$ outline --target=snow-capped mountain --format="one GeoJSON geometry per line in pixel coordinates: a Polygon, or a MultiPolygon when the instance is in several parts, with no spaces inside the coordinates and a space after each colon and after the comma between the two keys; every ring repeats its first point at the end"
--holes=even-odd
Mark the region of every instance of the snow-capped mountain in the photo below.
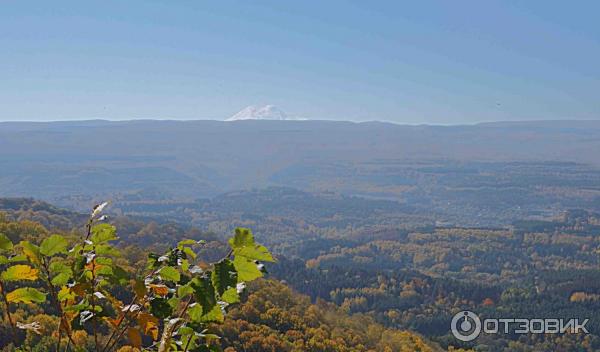
{"type": "Polygon", "coordinates": [[[266,105],[261,107],[252,105],[245,108],[226,120],[227,121],[250,120],[296,120],[288,116],[285,112],[273,105],[266,105]]]}

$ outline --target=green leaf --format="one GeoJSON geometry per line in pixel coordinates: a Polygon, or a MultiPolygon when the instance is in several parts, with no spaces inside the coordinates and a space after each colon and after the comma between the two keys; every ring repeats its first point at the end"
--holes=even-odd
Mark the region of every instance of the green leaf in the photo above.
{"type": "Polygon", "coordinates": [[[26,261],[27,259],[27,257],[23,255],[17,255],[11,256],[7,258],[6,256],[2,255],[0,255],[0,265],[4,265],[5,264],[19,262],[26,261]]]}
{"type": "Polygon", "coordinates": [[[58,292],[57,296],[59,301],[61,301],[61,302],[65,300],[73,299],[75,298],[75,294],[72,293],[70,289],[66,287],[62,287],[60,291],[58,292]]]}
{"type": "Polygon", "coordinates": [[[8,258],[8,260],[10,263],[19,262],[27,261],[27,257],[25,255],[19,254],[20,255],[15,255],[8,258]]]}
{"type": "Polygon", "coordinates": [[[40,254],[47,256],[52,256],[59,253],[66,253],[68,242],[63,236],[59,235],[53,235],[43,240],[39,248],[40,254]]]}
{"type": "Polygon", "coordinates": [[[192,288],[190,284],[186,284],[179,287],[178,286],[177,293],[178,297],[180,297],[181,298],[194,293],[194,289],[192,288]]]}
{"type": "Polygon", "coordinates": [[[242,248],[242,247],[255,245],[254,237],[250,229],[244,228],[235,228],[235,234],[233,238],[229,239],[229,243],[232,249],[242,248]]]}
{"type": "Polygon", "coordinates": [[[161,298],[155,298],[150,301],[150,313],[154,316],[159,319],[164,319],[172,315],[172,307],[168,303],[167,299],[161,298]]]}
{"type": "Polygon", "coordinates": [[[183,259],[181,263],[181,269],[185,272],[187,272],[189,270],[190,264],[188,260],[187,259],[183,259]]]}
{"type": "MultiPolygon", "coordinates": [[[[192,335],[195,333],[194,329],[188,326],[182,325],[178,330],[178,334],[182,336],[192,335]]],[[[192,309],[190,306],[190,310],[192,309]]]]}
{"type": "Polygon", "coordinates": [[[221,296],[221,300],[229,304],[239,303],[240,301],[239,295],[236,287],[234,287],[227,289],[221,296]]]}
{"type": "Polygon", "coordinates": [[[242,282],[246,282],[254,280],[263,276],[262,272],[258,269],[257,264],[253,261],[246,258],[242,256],[235,256],[233,263],[238,274],[238,281],[242,282]]]}
{"type": "Polygon", "coordinates": [[[194,240],[190,239],[186,239],[181,241],[180,241],[177,246],[178,248],[187,245],[195,245],[197,242],[194,240]]]}
{"type": "Polygon", "coordinates": [[[99,276],[111,276],[114,274],[113,269],[111,266],[105,265],[101,265],[96,271],[96,275],[99,276]]]}
{"type": "Polygon", "coordinates": [[[120,254],[119,250],[108,244],[99,244],[95,246],[95,251],[97,255],[103,255],[116,257],[120,256],[120,254]]]}
{"type": "Polygon", "coordinates": [[[39,247],[33,244],[28,241],[22,241],[21,240],[20,245],[22,247],[23,253],[32,263],[39,264],[41,263],[40,251],[39,247]]]}
{"type": "Polygon", "coordinates": [[[95,260],[96,264],[99,265],[103,265],[112,266],[113,264],[113,260],[110,258],[105,257],[101,257],[97,256],[95,260]]]}
{"type": "Polygon", "coordinates": [[[74,258],[81,257],[80,254],[83,249],[83,246],[80,244],[76,244],[69,250],[67,256],[70,258],[74,258]]]}
{"type": "Polygon", "coordinates": [[[13,248],[13,244],[11,240],[5,235],[1,233],[0,234],[0,250],[4,251],[6,250],[10,250],[13,248]]]}
{"type": "Polygon", "coordinates": [[[116,232],[116,228],[109,224],[104,223],[93,226],[91,231],[92,233],[90,239],[95,245],[103,243],[113,240],[117,239],[116,232]]]}
{"type": "Polygon", "coordinates": [[[172,296],[174,297],[168,298],[167,302],[174,310],[180,305],[181,301],[177,296],[172,296]]]}
{"type": "Polygon", "coordinates": [[[62,286],[66,284],[72,276],[72,271],[70,266],[66,264],[65,260],[55,260],[50,264],[49,269],[50,273],[55,276],[51,279],[51,283],[56,286],[62,286]]]}
{"type": "Polygon", "coordinates": [[[242,256],[252,260],[266,261],[271,262],[275,262],[271,254],[265,246],[259,245],[253,245],[255,246],[250,246],[234,249],[234,255],[238,256],[242,256]]]}
{"type": "Polygon", "coordinates": [[[65,262],[61,260],[62,261],[58,261],[54,260],[49,266],[49,269],[51,273],[55,274],[64,273],[71,273],[71,269],[69,265],[65,262]]]}
{"type": "Polygon", "coordinates": [[[122,286],[126,285],[129,279],[129,274],[126,270],[121,267],[115,264],[112,268],[113,274],[111,277],[111,282],[115,284],[118,284],[122,286]]]}
{"type": "Polygon", "coordinates": [[[72,266],[74,277],[79,277],[84,274],[86,263],[86,259],[83,255],[79,255],[74,257],[73,266],[72,266]]]}
{"type": "Polygon", "coordinates": [[[70,273],[65,272],[61,272],[52,278],[51,283],[56,286],[61,286],[66,285],[71,277],[70,273]]]}
{"type": "Polygon", "coordinates": [[[187,346],[188,350],[193,351],[191,350],[195,350],[196,344],[197,339],[198,341],[198,336],[196,335],[194,330],[190,327],[186,326],[183,326],[178,329],[177,333],[181,336],[181,343],[183,346],[187,346]]]}
{"type": "Polygon", "coordinates": [[[255,243],[254,237],[249,229],[241,228],[236,228],[234,238],[229,239],[229,243],[235,256],[242,256],[250,260],[256,260],[273,262],[274,260],[271,254],[266,247],[255,243]]]}
{"type": "Polygon", "coordinates": [[[216,322],[221,323],[224,321],[224,317],[223,312],[220,306],[216,305],[209,311],[201,317],[200,321],[205,323],[212,322],[216,322]]]}
{"type": "Polygon", "coordinates": [[[197,255],[196,254],[190,247],[183,247],[182,250],[182,252],[186,254],[186,256],[192,259],[195,259],[197,255]]]}
{"type": "Polygon", "coordinates": [[[236,270],[232,261],[228,259],[223,259],[214,265],[214,270],[211,276],[212,282],[219,295],[221,295],[228,289],[236,286],[237,282],[237,274],[236,270]]]}
{"type": "Polygon", "coordinates": [[[159,272],[158,273],[163,280],[178,282],[180,279],[180,274],[178,270],[176,268],[168,266],[164,266],[166,267],[161,268],[159,272]]]}
{"type": "Polygon", "coordinates": [[[34,288],[24,287],[26,288],[19,288],[5,295],[8,302],[15,303],[21,302],[24,303],[30,303],[34,302],[38,303],[42,303],[46,301],[46,294],[43,293],[34,288]]]}
{"type": "Polygon", "coordinates": [[[210,278],[206,277],[195,277],[190,281],[190,285],[194,290],[194,294],[196,301],[201,305],[204,312],[209,312],[217,303],[217,299],[215,295],[215,290],[213,286],[210,278]]]}
{"type": "Polygon", "coordinates": [[[64,308],[64,311],[75,312],[77,312],[90,309],[90,304],[87,300],[86,298],[79,303],[74,305],[69,305],[64,308]]]}
{"type": "Polygon", "coordinates": [[[38,279],[38,270],[33,268],[28,265],[15,265],[6,269],[6,271],[2,272],[1,276],[3,280],[8,281],[28,280],[33,281],[38,279]]]}
{"type": "Polygon", "coordinates": [[[191,320],[195,322],[200,322],[203,314],[202,307],[200,304],[194,304],[196,305],[190,307],[188,310],[188,314],[191,320]]]}

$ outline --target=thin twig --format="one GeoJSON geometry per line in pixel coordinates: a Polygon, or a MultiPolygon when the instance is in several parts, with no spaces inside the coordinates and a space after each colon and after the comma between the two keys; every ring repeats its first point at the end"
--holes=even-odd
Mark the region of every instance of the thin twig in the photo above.
{"type": "Polygon", "coordinates": [[[123,315],[119,320],[105,344],[101,351],[105,351],[108,347],[110,345],[111,341],[115,336],[121,324],[125,319],[127,315],[131,309],[137,298],[137,295],[134,295],[134,296],[127,308],[123,314],[123,315]]]}
{"type": "MultiPolygon", "coordinates": [[[[57,309],[60,316],[60,320],[58,329],[59,329],[63,328],[70,342],[71,342],[75,345],[69,330],[70,330],[66,319],[63,311],[61,302],[58,300],[58,296],[56,292],[56,288],[54,286],[51,281],[51,275],[49,271],[48,264],[45,258],[42,258],[42,262],[40,266],[44,272],[49,291],[52,298],[55,303],[57,309]]],[[[60,337],[59,342],[60,344],[60,337]]]]}
{"type": "Polygon", "coordinates": [[[6,293],[4,285],[4,284],[1,279],[0,282],[0,291],[2,294],[2,298],[5,305],[5,309],[7,318],[11,327],[10,331],[13,337],[15,344],[17,343],[17,334],[16,327],[11,315],[10,310],[10,306],[7,298],[6,297],[6,293]]]}
{"type": "Polygon", "coordinates": [[[134,317],[132,317],[134,318],[128,317],[127,325],[126,323],[122,328],[114,341],[113,341],[111,345],[106,351],[110,351],[118,342],[123,336],[128,327],[129,322],[133,321],[133,319],[137,318],[141,311],[141,309],[137,311],[136,310],[134,317]]]}

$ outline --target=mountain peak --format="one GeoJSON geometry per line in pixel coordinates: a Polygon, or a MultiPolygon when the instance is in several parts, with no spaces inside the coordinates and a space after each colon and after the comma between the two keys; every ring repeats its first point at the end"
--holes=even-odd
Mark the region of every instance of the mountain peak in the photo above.
{"type": "Polygon", "coordinates": [[[252,120],[291,120],[286,113],[277,107],[273,105],[257,106],[252,105],[243,109],[225,121],[252,120]]]}

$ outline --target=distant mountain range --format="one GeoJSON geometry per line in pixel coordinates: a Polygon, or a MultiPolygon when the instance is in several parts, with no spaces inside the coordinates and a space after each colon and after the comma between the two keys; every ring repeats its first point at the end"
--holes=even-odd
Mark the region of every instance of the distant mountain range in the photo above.
{"type": "Polygon", "coordinates": [[[227,191],[267,186],[290,186],[302,189],[332,189],[352,193],[387,196],[411,186],[411,176],[402,165],[442,161],[444,165],[477,162],[575,162],[600,167],[600,121],[561,121],[505,122],[458,126],[412,126],[378,122],[298,121],[247,120],[250,116],[285,119],[286,115],[272,107],[263,107],[235,115],[236,123],[220,121],[165,121],[143,120],[132,121],[14,122],[0,123],[0,193],[4,196],[31,196],[53,201],[63,206],[62,197],[72,200],[76,195],[120,194],[142,191],[156,199],[173,197],[190,198],[216,195],[227,191]]]}

